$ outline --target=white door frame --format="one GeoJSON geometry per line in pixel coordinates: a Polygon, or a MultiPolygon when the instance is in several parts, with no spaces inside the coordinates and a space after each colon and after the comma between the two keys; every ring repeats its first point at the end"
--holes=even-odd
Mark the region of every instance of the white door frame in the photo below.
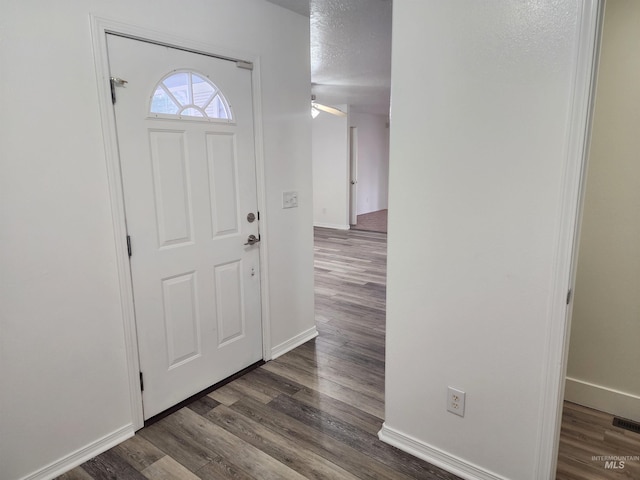
{"type": "Polygon", "coordinates": [[[351,126],[349,129],[349,225],[357,225],[357,188],[358,166],[358,130],[357,126],[351,126]]]}
{"type": "MultiPolygon", "coordinates": [[[[259,211],[263,213],[260,219],[262,233],[267,231],[265,210],[266,200],[264,168],[260,73],[260,60],[256,55],[235,51],[214,45],[206,44],[152,30],[91,15],[91,31],[104,143],[114,234],[114,238],[124,330],[133,428],[137,430],[144,425],[142,397],[139,376],[140,368],[135,320],[131,274],[126,238],[127,233],[123,191],[114,112],[111,97],[106,34],[110,33],[204,54],[245,61],[253,63],[252,84],[254,123],[257,198],[259,211]]],[[[268,239],[264,234],[260,243],[261,307],[263,360],[271,359],[268,270],[267,258],[268,248],[268,239]]]]}
{"type": "Polygon", "coordinates": [[[573,80],[573,93],[572,104],[567,121],[569,127],[559,223],[553,281],[554,285],[548,309],[549,315],[545,328],[547,342],[543,370],[541,408],[538,416],[542,421],[538,431],[537,462],[533,478],[554,479],[556,473],[570,337],[571,319],[573,304],[568,293],[574,291],[580,229],[584,200],[585,179],[588,160],[601,34],[605,0],[584,0],[580,2],[578,14],[577,59],[573,80]]]}

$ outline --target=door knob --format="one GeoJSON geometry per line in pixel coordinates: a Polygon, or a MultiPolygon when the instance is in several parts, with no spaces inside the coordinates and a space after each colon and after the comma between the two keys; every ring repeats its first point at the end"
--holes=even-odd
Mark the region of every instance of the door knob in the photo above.
{"type": "Polygon", "coordinates": [[[246,245],[253,245],[259,242],[260,242],[260,236],[256,237],[256,236],[252,234],[248,236],[247,243],[243,244],[246,245]]]}

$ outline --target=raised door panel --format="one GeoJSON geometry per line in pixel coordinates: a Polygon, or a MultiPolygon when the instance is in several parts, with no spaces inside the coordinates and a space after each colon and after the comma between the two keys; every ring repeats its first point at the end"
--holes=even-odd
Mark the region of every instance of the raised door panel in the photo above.
{"type": "Polygon", "coordinates": [[[218,337],[219,347],[223,347],[234,341],[243,337],[245,332],[245,317],[242,282],[241,276],[242,268],[242,261],[236,261],[223,265],[219,265],[215,269],[216,298],[218,325],[218,337]]]}
{"type": "Polygon", "coordinates": [[[214,237],[238,233],[239,218],[238,201],[237,168],[237,161],[235,135],[230,133],[210,133],[206,133],[207,157],[209,175],[213,236],[214,237]]]}
{"type": "Polygon", "coordinates": [[[149,134],[157,227],[159,248],[180,244],[193,242],[192,216],[192,206],[189,181],[188,157],[184,132],[168,131],[157,131],[151,130],[149,134]]]}
{"type": "Polygon", "coordinates": [[[200,334],[198,290],[196,285],[197,277],[196,272],[191,272],[162,280],[163,309],[166,337],[166,349],[168,365],[168,370],[177,367],[199,356],[201,349],[201,341],[200,334]]]}

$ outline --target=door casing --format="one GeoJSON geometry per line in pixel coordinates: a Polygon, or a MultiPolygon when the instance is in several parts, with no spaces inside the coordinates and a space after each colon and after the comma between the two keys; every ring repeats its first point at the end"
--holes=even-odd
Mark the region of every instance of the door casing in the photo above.
{"type": "Polygon", "coordinates": [[[349,128],[349,225],[357,225],[357,189],[358,167],[358,128],[353,126],[349,128]]]}
{"type": "MultiPolygon", "coordinates": [[[[267,219],[265,213],[266,200],[264,167],[260,72],[260,59],[255,55],[203,43],[91,15],[92,39],[105,153],[112,218],[124,333],[133,431],[142,428],[144,424],[142,398],[139,373],[140,369],[133,299],[133,288],[126,239],[127,233],[115,118],[111,96],[106,37],[108,33],[208,55],[253,63],[252,81],[256,175],[258,210],[263,213],[260,218],[262,232],[267,232],[267,219]]],[[[271,349],[269,305],[268,239],[264,234],[259,245],[260,255],[262,337],[263,360],[271,359],[271,349]]]]}
{"type": "Polygon", "coordinates": [[[574,292],[579,239],[581,225],[592,122],[605,0],[584,0],[579,16],[580,28],[577,43],[577,64],[572,105],[569,121],[570,128],[567,149],[567,162],[563,184],[563,194],[559,236],[561,240],[554,270],[555,300],[549,309],[553,320],[548,327],[546,359],[543,369],[542,407],[544,422],[539,428],[536,470],[536,478],[555,478],[557,466],[569,347],[573,302],[565,297],[566,292],[574,292]]]}

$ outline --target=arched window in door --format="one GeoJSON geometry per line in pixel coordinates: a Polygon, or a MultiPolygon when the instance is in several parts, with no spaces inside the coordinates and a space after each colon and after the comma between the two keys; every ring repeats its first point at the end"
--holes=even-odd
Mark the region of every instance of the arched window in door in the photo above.
{"type": "Polygon", "coordinates": [[[206,76],[190,70],[172,71],[158,82],[151,97],[149,110],[151,115],[160,118],[183,118],[233,122],[232,112],[229,104],[220,90],[206,76]]]}

